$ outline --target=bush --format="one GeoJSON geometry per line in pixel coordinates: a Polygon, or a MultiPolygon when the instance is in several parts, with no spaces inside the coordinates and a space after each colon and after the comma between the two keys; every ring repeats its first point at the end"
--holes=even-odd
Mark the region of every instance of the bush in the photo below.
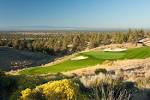
{"type": "Polygon", "coordinates": [[[102,69],[100,68],[95,70],[95,74],[97,74],[101,73],[106,74],[107,72],[107,70],[106,69],[102,69]]]}
{"type": "Polygon", "coordinates": [[[129,92],[125,89],[124,90],[116,88],[117,87],[113,87],[110,85],[111,86],[104,85],[99,86],[101,87],[97,87],[93,89],[93,96],[94,100],[130,100],[131,97],[129,92]]]}
{"type": "Polygon", "coordinates": [[[49,82],[45,84],[38,86],[34,89],[30,89],[28,88],[22,91],[21,94],[22,94],[21,99],[26,100],[30,99],[34,99],[36,100],[36,98],[39,98],[37,96],[52,100],[75,100],[77,99],[79,95],[78,94],[78,89],[77,85],[76,85],[70,80],[64,79],[64,80],[49,82]]]}
{"type": "Polygon", "coordinates": [[[43,94],[42,92],[36,90],[32,90],[28,88],[26,89],[21,92],[22,96],[21,99],[24,100],[46,100],[46,99],[43,94]]]}
{"type": "Polygon", "coordinates": [[[92,76],[82,76],[80,79],[81,83],[86,87],[91,88],[92,87],[96,87],[103,84],[103,83],[108,84],[112,84],[110,85],[114,84],[112,85],[118,84],[122,81],[115,79],[114,80],[112,76],[101,73],[100,74],[92,76]]]}
{"type": "Polygon", "coordinates": [[[116,79],[116,77],[113,77],[106,74],[104,74],[100,73],[102,74],[91,76],[85,76],[80,78],[81,83],[83,84],[82,87],[83,92],[86,92],[88,94],[88,98],[91,100],[129,100],[130,96],[131,98],[132,91],[133,93],[136,89],[134,85],[135,84],[131,82],[127,82],[120,80],[116,79]]]}
{"type": "Polygon", "coordinates": [[[133,83],[127,82],[122,82],[120,83],[116,83],[118,84],[114,83],[110,84],[104,83],[94,88],[93,89],[93,94],[95,99],[98,100],[96,99],[103,100],[130,100],[131,98],[132,93],[133,95],[133,90],[135,93],[136,88],[135,88],[133,83]]]}
{"type": "Polygon", "coordinates": [[[0,70],[0,77],[5,75],[5,73],[4,72],[0,70]]]}
{"type": "Polygon", "coordinates": [[[136,80],[136,84],[138,88],[150,88],[150,77],[148,78],[140,78],[136,80]]]}

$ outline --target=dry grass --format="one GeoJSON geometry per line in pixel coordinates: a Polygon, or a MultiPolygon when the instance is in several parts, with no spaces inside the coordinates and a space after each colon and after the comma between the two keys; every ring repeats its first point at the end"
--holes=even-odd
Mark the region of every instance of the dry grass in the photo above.
{"type": "Polygon", "coordinates": [[[97,74],[99,75],[95,75],[91,76],[93,75],[87,76],[83,76],[80,78],[81,84],[82,82],[84,86],[87,87],[93,87],[98,86],[104,83],[111,84],[116,84],[120,82],[121,81],[123,80],[119,80],[121,79],[116,76],[110,75],[109,75],[101,73],[97,74]]]}
{"type": "Polygon", "coordinates": [[[147,59],[141,59],[125,60],[109,61],[104,62],[103,64],[89,67],[85,68],[83,68],[67,72],[65,72],[63,73],[67,75],[68,74],[74,73],[78,75],[78,76],[87,75],[93,75],[95,74],[95,70],[101,68],[105,68],[108,72],[112,72],[113,71],[117,73],[116,71],[122,70],[122,74],[123,73],[125,78],[131,80],[128,78],[133,78],[135,79],[137,77],[145,77],[145,75],[148,76],[149,74],[149,70],[147,69],[150,69],[150,58],[145,58],[147,59]]]}
{"type": "Polygon", "coordinates": [[[113,49],[118,48],[128,48],[126,49],[131,48],[143,47],[141,46],[143,45],[138,45],[131,43],[125,43],[121,44],[113,44],[101,46],[90,50],[101,50],[109,48],[113,49]]]}

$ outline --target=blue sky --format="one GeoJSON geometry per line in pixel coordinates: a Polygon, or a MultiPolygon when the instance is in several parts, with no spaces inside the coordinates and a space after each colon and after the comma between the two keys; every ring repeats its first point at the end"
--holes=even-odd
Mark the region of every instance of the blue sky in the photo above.
{"type": "Polygon", "coordinates": [[[0,28],[18,27],[19,26],[23,27],[26,26],[46,26],[65,27],[79,27],[100,28],[150,28],[150,0],[0,0],[0,28]]]}

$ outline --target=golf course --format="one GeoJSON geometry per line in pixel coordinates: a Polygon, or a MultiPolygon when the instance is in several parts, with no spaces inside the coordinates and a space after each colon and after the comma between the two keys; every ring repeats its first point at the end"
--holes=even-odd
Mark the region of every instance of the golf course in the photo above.
{"type": "Polygon", "coordinates": [[[105,61],[107,60],[108,61],[122,60],[127,59],[142,59],[150,57],[150,47],[146,47],[148,46],[144,47],[128,49],[124,51],[117,51],[113,52],[109,51],[101,51],[103,50],[95,51],[91,51],[79,53],[75,56],[72,58],[78,57],[82,57],[82,59],[69,59],[62,62],[60,62],[60,63],[45,67],[39,66],[41,67],[36,67],[22,70],[18,73],[21,74],[31,74],[29,75],[42,74],[53,73],[62,72],[78,69],[87,67],[92,66],[99,64],[101,64],[105,61]]]}

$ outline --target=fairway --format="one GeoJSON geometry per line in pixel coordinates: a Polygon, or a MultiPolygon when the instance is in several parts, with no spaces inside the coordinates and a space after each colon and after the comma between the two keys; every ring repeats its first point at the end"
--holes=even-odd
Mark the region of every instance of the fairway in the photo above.
{"type": "Polygon", "coordinates": [[[23,70],[18,73],[23,74],[43,74],[52,73],[68,71],[72,70],[86,67],[90,66],[94,66],[95,65],[100,64],[107,60],[113,61],[115,60],[132,59],[142,59],[150,57],[150,47],[140,47],[142,48],[137,48],[129,49],[125,51],[116,52],[112,52],[96,51],[92,51],[88,52],[80,53],[77,55],[75,56],[83,56],[88,57],[87,59],[77,60],[67,60],[58,64],[46,67],[37,67],[23,70]]]}

